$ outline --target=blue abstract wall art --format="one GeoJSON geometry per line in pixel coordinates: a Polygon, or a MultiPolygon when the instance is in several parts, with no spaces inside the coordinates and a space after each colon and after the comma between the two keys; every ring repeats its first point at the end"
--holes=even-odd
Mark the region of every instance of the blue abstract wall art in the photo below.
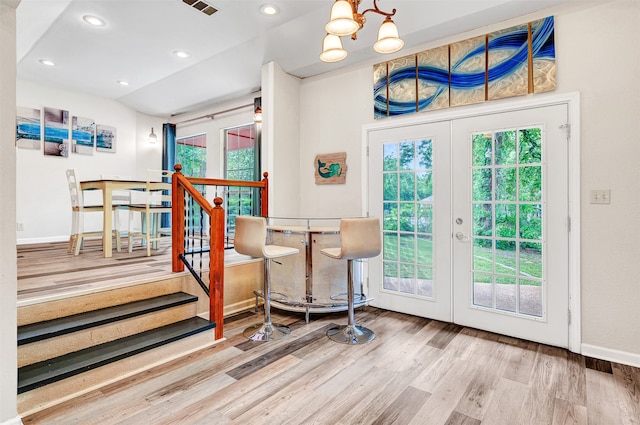
{"type": "Polygon", "coordinates": [[[484,101],[486,97],[485,83],[486,81],[486,36],[481,36],[455,43],[450,45],[450,80],[450,106],[465,105],[484,101]]]}
{"type": "Polygon", "coordinates": [[[488,71],[487,90],[487,99],[491,100],[523,95],[527,94],[529,85],[528,80],[529,71],[528,64],[529,53],[528,36],[528,25],[526,24],[495,32],[488,35],[487,41],[488,53],[487,67],[488,71]]]}
{"type": "Polygon", "coordinates": [[[39,149],[41,148],[41,113],[40,109],[21,107],[17,107],[16,120],[16,146],[20,148],[39,149]]]}
{"type": "Polygon", "coordinates": [[[547,18],[532,22],[531,27],[532,71],[533,92],[538,93],[550,91],[556,89],[556,75],[555,52],[554,27],[554,17],[547,17],[547,18]]]}
{"type": "Polygon", "coordinates": [[[103,125],[96,125],[96,150],[98,151],[116,153],[116,128],[114,127],[103,125]]]}
{"type": "Polygon", "coordinates": [[[95,147],[95,120],[88,118],[73,116],[72,119],[72,152],[80,154],[92,155],[95,147]]]}
{"type": "Polygon", "coordinates": [[[417,82],[418,100],[417,111],[423,111],[434,110],[449,107],[449,46],[441,46],[441,47],[422,52],[417,54],[417,82]]]}
{"type": "Polygon", "coordinates": [[[554,37],[554,16],[501,30],[488,34],[375,65],[374,70],[374,119],[437,109],[554,90],[556,86],[555,42],[554,37]]]}
{"type": "Polygon", "coordinates": [[[69,112],[65,110],[44,107],[44,154],[50,156],[68,157],[69,153],[69,112]]]}

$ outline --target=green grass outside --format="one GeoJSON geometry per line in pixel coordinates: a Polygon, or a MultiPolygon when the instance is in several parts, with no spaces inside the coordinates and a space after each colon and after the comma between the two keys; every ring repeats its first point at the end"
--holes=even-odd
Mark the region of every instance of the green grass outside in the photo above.
{"type": "MultiPolygon", "coordinates": [[[[392,232],[384,232],[383,245],[383,252],[385,263],[386,276],[392,275],[396,276],[399,271],[401,277],[413,277],[412,266],[390,263],[394,262],[418,264],[418,279],[432,279],[433,255],[433,243],[430,235],[416,236],[409,234],[399,234],[392,232]],[[417,248],[415,241],[417,237],[417,248]]],[[[520,285],[540,286],[542,273],[541,254],[533,252],[521,251],[519,255],[520,277],[520,285]]],[[[503,284],[516,284],[516,252],[512,250],[505,250],[497,249],[496,254],[496,283],[503,284]]],[[[474,250],[474,267],[475,281],[487,283],[492,282],[493,262],[491,249],[475,245],[474,250]]]]}

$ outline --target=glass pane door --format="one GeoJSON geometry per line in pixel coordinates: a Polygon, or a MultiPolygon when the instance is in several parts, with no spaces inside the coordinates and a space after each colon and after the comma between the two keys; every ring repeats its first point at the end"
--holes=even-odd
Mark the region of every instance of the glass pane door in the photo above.
{"type": "Polygon", "coordinates": [[[453,315],[455,323],[562,347],[568,347],[568,222],[567,137],[561,126],[567,122],[567,105],[545,107],[456,120],[452,123],[453,227],[453,315]]]}
{"type": "Polygon", "coordinates": [[[388,309],[447,321],[451,320],[450,253],[451,236],[450,219],[450,123],[444,122],[396,129],[375,131],[369,137],[369,168],[370,174],[369,215],[382,218],[383,248],[382,255],[369,263],[372,284],[369,288],[369,296],[373,298],[372,305],[388,309]]]}
{"type": "Polygon", "coordinates": [[[473,231],[472,235],[473,253],[473,305],[519,314],[543,317],[542,293],[543,261],[542,227],[544,210],[542,195],[542,128],[538,126],[476,133],[471,135],[472,153],[472,211],[473,231]]]}

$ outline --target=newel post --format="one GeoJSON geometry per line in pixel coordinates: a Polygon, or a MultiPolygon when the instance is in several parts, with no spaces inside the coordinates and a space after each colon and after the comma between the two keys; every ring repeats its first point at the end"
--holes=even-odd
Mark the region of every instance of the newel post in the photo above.
{"type": "Polygon", "coordinates": [[[261,195],[260,199],[261,203],[261,216],[266,217],[268,217],[268,172],[264,172],[262,182],[265,185],[260,189],[261,195]]]}
{"type": "Polygon", "coordinates": [[[215,339],[219,339],[223,338],[224,302],[224,243],[225,221],[225,211],[222,206],[223,202],[223,198],[217,197],[214,200],[215,207],[211,210],[210,219],[210,263],[209,267],[210,273],[209,279],[210,303],[210,320],[216,324],[215,331],[215,339]]]}
{"type": "Polygon", "coordinates": [[[184,265],[178,256],[184,251],[184,236],[185,232],[184,225],[185,221],[184,200],[185,199],[183,186],[180,184],[180,180],[185,177],[181,174],[182,164],[175,164],[174,167],[175,172],[172,177],[172,212],[171,217],[172,251],[172,272],[180,272],[184,271],[184,265]]]}

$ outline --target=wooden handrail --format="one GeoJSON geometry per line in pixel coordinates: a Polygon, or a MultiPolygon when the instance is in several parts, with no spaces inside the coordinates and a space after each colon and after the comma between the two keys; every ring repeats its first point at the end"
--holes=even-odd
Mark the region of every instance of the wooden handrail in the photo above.
{"type": "Polygon", "coordinates": [[[261,196],[261,216],[268,217],[268,172],[263,173],[263,178],[260,182],[202,178],[184,176],[181,172],[182,166],[177,163],[174,167],[175,172],[172,177],[172,272],[184,272],[184,265],[180,259],[180,255],[184,253],[184,247],[185,215],[184,210],[185,192],[189,194],[208,216],[210,229],[209,234],[210,257],[209,264],[210,320],[216,323],[215,334],[215,339],[223,338],[224,288],[224,247],[225,225],[225,211],[222,205],[224,200],[218,196],[214,200],[215,207],[211,205],[201,193],[193,185],[244,187],[260,188],[261,196]]]}

